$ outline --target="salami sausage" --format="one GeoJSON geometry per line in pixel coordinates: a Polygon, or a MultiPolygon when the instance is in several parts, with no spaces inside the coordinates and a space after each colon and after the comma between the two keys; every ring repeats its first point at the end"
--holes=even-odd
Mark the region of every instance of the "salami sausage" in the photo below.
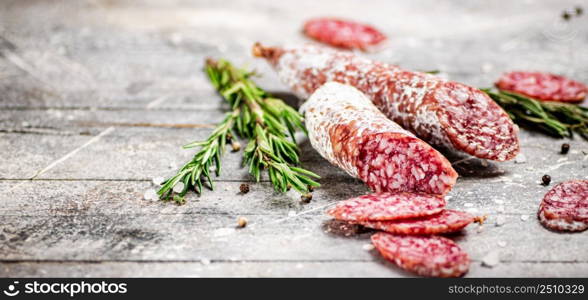
{"type": "Polygon", "coordinates": [[[443,196],[413,193],[377,193],[361,196],[340,202],[333,208],[326,212],[338,220],[357,222],[372,220],[394,220],[428,216],[440,213],[444,209],[446,202],[443,196]]]}
{"type": "Polygon", "coordinates": [[[332,18],[317,18],[307,21],[304,25],[304,33],[308,36],[323,43],[336,47],[351,49],[357,49],[366,50],[386,40],[386,37],[376,29],[371,26],[350,21],[332,18]]]}
{"type": "Polygon", "coordinates": [[[447,159],[432,147],[384,116],[363,94],[354,87],[334,82],[329,82],[315,92],[300,109],[304,115],[311,145],[326,159],[352,176],[360,179],[376,192],[400,192],[405,191],[435,194],[446,194],[456,182],[457,174],[447,159]]]}
{"type": "Polygon", "coordinates": [[[540,205],[538,217],[542,225],[550,229],[562,231],[582,231],[588,229],[588,180],[574,180],[563,182],[553,187],[544,197],[540,205]]]}
{"type": "Polygon", "coordinates": [[[395,234],[418,235],[440,234],[460,231],[465,227],[477,219],[469,213],[452,210],[444,210],[441,213],[429,216],[417,218],[388,221],[363,221],[358,223],[369,228],[380,230],[395,234]]]}
{"type": "Polygon", "coordinates": [[[517,93],[540,100],[549,101],[572,102],[580,102],[585,98],[588,91],[588,87],[582,83],[567,78],[562,76],[548,73],[536,72],[514,71],[502,75],[495,85],[500,89],[517,93]]]}
{"type": "Polygon", "coordinates": [[[311,45],[290,48],[268,47],[256,44],[253,49],[254,55],[265,58],[277,71],[281,79],[301,98],[305,99],[325,82],[336,81],[354,86],[364,93],[388,117],[427,142],[440,147],[461,151],[480,158],[500,161],[504,161],[514,158],[519,150],[518,130],[506,113],[489,96],[477,89],[456,82],[448,81],[432,75],[404,70],[396,66],[372,61],[347,52],[341,52],[311,45]]]}
{"type": "Polygon", "coordinates": [[[448,238],[437,236],[411,236],[395,235],[383,232],[380,232],[373,235],[371,238],[373,244],[383,257],[404,269],[413,272],[422,276],[437,277],[460,277],[468,271],[470,262],[469,257],[458,245],[448,238]]]}

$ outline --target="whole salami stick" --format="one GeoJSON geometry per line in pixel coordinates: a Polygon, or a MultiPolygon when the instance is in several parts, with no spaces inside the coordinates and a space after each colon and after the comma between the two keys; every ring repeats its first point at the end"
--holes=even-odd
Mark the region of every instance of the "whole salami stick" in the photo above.
{"type": "Polygon", "coordinates": [[[254,55],[265,58],[277,71],[283,82],[290,86],[299,97],[305,99],[325,82],[334,81],[352,85],[367,95],[376,106],[388,117],[431,144],[448,149],[461,151],[480,158],[500,161],[504,161],[514,158],[519,150],[518,129],[503,110],[490,98],[480,90],[455,82],[447,81],[433,75],[403,70],[396,66],[372,61],[347,52],[341,52],[310,45],[289,48],[267,47],[257,44],[253,48],[254,55]]]}
{"type": "Polygon", "coordinates": [[[445,157],[426,143],[404,129],[381,113],[366,96],[354,87],[330,81],[317,90],[301,107],[312,146],[325,158],[351,175],[362,180],[373,190],[377,192],[420,192],[432,194],[446,194],[456,182],[457,174],[445,157]]]}

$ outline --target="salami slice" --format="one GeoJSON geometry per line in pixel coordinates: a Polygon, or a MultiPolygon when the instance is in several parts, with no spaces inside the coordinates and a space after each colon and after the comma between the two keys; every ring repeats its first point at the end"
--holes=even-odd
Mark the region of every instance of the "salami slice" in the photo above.
{"type": "Polygon", "coordinates": [[[351,49],[358,49],[365,50],[383,42],[387,38],[379,31],[371,26],[350,21],[332,18],[317,18],[307,21],[304,25],[304,33],[308,36],[323,43],[336,47],[351,49]]]}
{"type": "Polygon", "coordinates": [[[395,234],[418,235],[440,234],[460,231],[465,227],[477,219],[469,213],[452,210],[444,210],[440,213],[435,215],[424,217],[390,221],[363,221],[358,223],[369,228],[380,230],[395,234]]]}
{"type": "Polygon", "coordinates": [[[559,231],[567,231],[574,232],[583,231],[588,229],[588,223],[586,222],[579,221],[560,218],[548,218],[545,214],[545,210],[540,208],[538,215],[539,220],[542,225],[547,228],[552,230],[559,231]]]}
{"type": "Polygon", "coordinates": [[[470,262],[469,257],[458,245],[448,238],[437,236],[409,236],[395,235],[388,233],[381,232],[374,234],[371,238],[373,244],[383,257],[404,269],[415,273],[422,276],[437,277],[460,277],[468,271],[470,262]]]}
{"type": "Polygon", "coordinates": [[[300,109],[304,113],[306,126],[311,144],[322,156],[354,177],[361,179],[375,192],[420,192],[432,194],[446,194],[456,182],[457,174],[449,162],[444,156],[427,144],[385,117],[362,93],[353,87],[331,81],[316,91],[300,109]]]}
{"type": "Polygon", "coordinates": [[[582,231],[588,229],[588,180],[574,180],[561,183],[553,187],[544,197],[539,209],[538,217],[541,223],[546,227],[554,230],[567,231],[582,231]]]}
{"type": "Polygon", "coordinates": [[[440,213],[444,209],[446,202],[443,196],[413,193],[378,193],[365,195],[340,202],[333,208],[326,212],[338,220],[357,222],[372,220],[394,220],[428,216],[440,213]]]}
{"type": "Polygon", "coordinates": [[[281,79],[301,98],[305,99],[325,82],[335,81],[351,85],[359,89],[388,117],[427,142],[437,146],[460,151],[485,159],[504,161],[514,158],[519,150],[518,129],[504,111],[489,96],[477,89],[428,74],[403,70],[396,66],[372,61],[348,52],[342,52],[309,45],[289,48],[267,47],[256,44],[253,49],[254,55],[266,58],[277,71],[281,79]]]}
{"type": "Polygon", "coordinates": [[[535,99],[547,101],[574,102],[580,102],[585,98],[588,91],[588,87],[584,84],[567,78],[562,76],[549,73],[517,71],[513,71],[502,75],[496,83],[496,85],[499,89],[522,94],[535,99]]]}

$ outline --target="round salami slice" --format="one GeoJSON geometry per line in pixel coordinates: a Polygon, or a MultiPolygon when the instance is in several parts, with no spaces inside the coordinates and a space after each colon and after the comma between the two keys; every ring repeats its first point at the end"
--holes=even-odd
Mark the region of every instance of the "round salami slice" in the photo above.
{"type": "Polygon", "coordinates": [[[443,196],[435,195],[412,193],[376,193],[361,196],[337,203],[335,207],[326,212],[335,218],[340,220],[356,222],[365,221],[395,220],[419,217],[428,216],[440,213],[444,209],[446,202],[443,196]]]}
{"type": "Polygon", "coordinates": [[[588,87],[584,84],[567,78],[562,76],[548,73],[519,71],[514,71],[502,75],[496,83],[496,85],[499,89],[522,94],[535,99],[547,101],[574,102],[580,102],[585,98],[588,91],[588,87]]]}
{"type": "Polygon", "coordinates": [[[544,197],[539,210],[538,216],[540,221],[545,227],[556,230],[569,231],[581,231],[588,228],[588,180],[573,180],[560,183],[552,188],[544,197]]]}
{"type": "Polygon", "coordinates": [[[468,254],[461,249],[458,245],[448,238],[437,236],[411,236],[395,235],[388,233],[381,232],[373,235],[371,238],[373,244],[383,257],[404,269],[413,272],[422,276],[437,277],[460,277],[468,271],[470,262],[468,254]]]}
{"type": "Polygon", "coordinates": [[[387,38],[379,31],[371,26],[350,21],[332,18],[317,18],[307,21],[304,25],[304,33],[308,36],[323,43],[336,47],[348,49],[358,49],[365,50],[383,42],[387,38]]]}
{"type": "Polygon", "coordinates": [[[454,210],[445,210],[440,213],[435,215],[424,217],[401,220],[387,221],[362,221],[358,223],[369,228],[380,230],[395,234],[418,235],[440,234],[460,231],[465,227],[476,220],[477,218],[468,213],[454,210]]]}

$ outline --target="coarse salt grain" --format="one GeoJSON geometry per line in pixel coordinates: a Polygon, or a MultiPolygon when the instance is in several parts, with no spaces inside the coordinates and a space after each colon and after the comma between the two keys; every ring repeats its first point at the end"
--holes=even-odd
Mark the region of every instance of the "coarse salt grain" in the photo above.
{"type": "Polygon", "coordinates": [[[160,176],[152,178],[152,183],[155,185],[161,185],[164,181],[165,179],[163,177],[160,176]]]}
{"type": "Polygon", "coordinates": [[[374,249],[374,245],[372,244],[365,244],[362,246],[363,250],[370,251],[374,249]]]}
{"type": "Polygon", "coordinates": [[[148,189],[144,194],[144,199],[150,201],[154,201],[159,199],[159,197],[157,193],[154,189],[148,189]]]}
{"type": "Polygon", "coordinates": [[[521,154],[517,155],[514,162],[517,164],[521,164],[526,163],[527,160],[525,155],[523,153],[519,153],[521,154]]]}
{"type": "Polygon", "coordinates": [[[503,216],[498,216],[496,219],[495,225],[497,226],[501,226],[505,224],[506,220],[507,219],[503,216]]]}
{"type": "Polygon", "coordinates": [[[485,255],[482,260],[482,264],[483,266],[492,268],[496,266],[500,263],[500,259],[499,255],[500,255],[498,251],[492,251],[485,255]]]}

